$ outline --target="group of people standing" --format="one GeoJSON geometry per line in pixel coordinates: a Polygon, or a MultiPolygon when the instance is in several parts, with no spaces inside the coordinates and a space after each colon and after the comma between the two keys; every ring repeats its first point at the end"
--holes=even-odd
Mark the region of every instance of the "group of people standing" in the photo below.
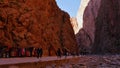
{"type": "Polygon", "coordinates": [[[43,49],[42,48],[38,48],[30,47],[24,48],[14,47],[2,46],[4,47],[0,47],[0,58],[4,58],[17,57],[35,57],[36,55],[37,58],[42,57],[43,51],[43,49]]]}
{"type": "Polygon", "coordinates": [[[67,57],[68,53],[67,49],[63,48],[65,49],[62,49],[58,48],[56,55],[61,58],[62,55],[66,57],[67,57]]]}
{"type": "Polygon", "coordinates": [[[42,57],[43,52],[42,48],[38,48],[37,51],[37,58],[42,57]]]}
{"type": "MultiPolygon", "coordinates": [[[[42,57],[43,53],[43,49],[41,48],[30,47],[24,48],[16,47],[12,47],[2,46],[4,47],[0,47],[0,58],[4,58],[17,57],[35,57],[39,58],[42,57]]],[[[67,49],[63,48],[63,49],[58,48],[56,52],[56,55],[59,57],[63,56],[67,57],[68,53],[67,49]]]]}

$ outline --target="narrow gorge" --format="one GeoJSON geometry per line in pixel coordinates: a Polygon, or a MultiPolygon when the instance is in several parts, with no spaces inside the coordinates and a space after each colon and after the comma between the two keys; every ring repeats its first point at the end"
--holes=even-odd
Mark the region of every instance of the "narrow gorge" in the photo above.
{"type": "MultiPolygon", "coordinates": [[[[87,3],[89,4],[87,6],[84,11],[83,18],[83,22],[79,22],[82,23],[83,23],[83,28],[79,30],[79,31],[76,35],[76,36],[78,43],[79,46],[82,53],[87,54],[85,53],[100,54],[119,54],[120,52],[120,18],[119,20],[120,16],[120,1],[118,0],[90,0],[89,3],[88,3],[88,0],[83,0],[85,4],[86,3],[87,3]]],[[[82,13],[80,12],[82,11],[78,11],[78,14],[82,13]]],[[[78,19],[81,19],[81,17],[78,17],[78,19]]]]}

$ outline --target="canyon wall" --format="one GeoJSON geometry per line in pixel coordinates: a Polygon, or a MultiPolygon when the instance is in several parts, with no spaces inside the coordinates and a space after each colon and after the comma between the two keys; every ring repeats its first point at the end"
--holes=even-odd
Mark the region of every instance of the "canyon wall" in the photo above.
{"type": "MultiPolygon", "coordinates": [[[[119,31],[120,27],[120,23],[119,25],[120,19],[119,20],[120,16],[120,1],[118,0],[90,0],[90,1],[85,9],[84,15],[83,18],[83,27],[82,29],[87,33],[83,35],[89,36],[87,37],[91,39],[90,40],[86,40],[86,42],[89,41],[91,41],[91,44],[89,44],[89,48],[91,48],[90,51],[95,54],[113,54],[118,53],[116,54],[120,53],[120,29],[119,31]]],[[[78,44],[80,45],[78,46],[81,46],[82,42],[78,44]]],[[[83,45],[88,45],[87,43],[83,45]]],[[[78,33],[81,34],[81,32],[78,33]]],[[[82,39],[83,40],[86,38],[82,39]]],[[[77,37],[78,39],[78,36],[77,37]]]]}
{"type": "Polygon", "coordinates": [[[83,17],[85,9],[88,4],[90,0],[81,0],[79,8],[77,14],[76,19],[77,17],[78,27],[77,34],[82,27],[83,29],[83,17]]]}
{"type": "Polygon", "coordinates": [[[104,54],[108,53],[109,55],[109,53],[113,54],[117,54],[120,53],[120,18],[119,20],[120,16],[120,1],[118,0],[101,0],[101,5],[98,12],[97,16],[95,20],[95,37],[94,41],[95,39],[93,46],[93,53],[99,53],[104,54]]]}
{"type": "Polygon", "coordinates": [[[75,34],[77,33],[79,29],[78,30],[78,25],[77,18],[73,17],[71,18],[70,19],[71,23],[75,34]]]}
{"type": "Polygon", "coordinates": [[[60,10],[55,1],[56,0],[0,0],[0,46],[5,46],[14,47],[18,46],[19,47],[39,47],[43,48],[43,55],[46,56],[51,55],[55,55],[57,49],[60,48],[66,48],[69,52],[76,53],[77,47],[77,45],[75,39],[74,33],[72,27],[72,26],[69,19],[70,19],[69,15],[65,12],[60,10]]]}

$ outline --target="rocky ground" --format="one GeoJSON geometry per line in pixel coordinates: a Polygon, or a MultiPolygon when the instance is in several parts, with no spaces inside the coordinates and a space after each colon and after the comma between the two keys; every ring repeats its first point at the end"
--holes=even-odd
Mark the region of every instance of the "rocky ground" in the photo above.
{"type": "Polygon", "coordinates": [[[95,55],[97,56],[82,56],[79,58],[79,62],[76,66],[76,67],[73,66],[73,68],[116,68],[120,68],[120,56],[118,55],[111,55],[103,56],[99,56],[95,55]]]}
{"type": "Polygon", "coordinates": [[[56,68],[120,68],[120,56],[118,55],[109,55],[105,56],[81,56],[79,57],[79,61],[76,63],[71,62],[67,64],[64,64],[59,67],[53,67],[56,68]]]}
{"type": "Polygon", "coordinates": [[[81,55],[83,56],[75,56],[71,58],[71,56],[67,57],[68,58],[62,57],[61,59],[59,58],[56,59],[51,61],[52,60],[48,61],[40,61],[38,62],[39,61],[32,63],[27,63],[19,64],[5,65],[1,65],[0,68],[120,68],[120,55],[103,55],[105,56],[99,55],[100,56],[96,55],[83,55],[85,56],[81,55]]]}

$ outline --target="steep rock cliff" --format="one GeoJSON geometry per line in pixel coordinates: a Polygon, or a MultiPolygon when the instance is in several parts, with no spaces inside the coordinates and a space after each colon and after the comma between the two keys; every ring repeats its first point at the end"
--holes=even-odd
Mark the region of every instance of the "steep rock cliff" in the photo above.
{"type": "MultiPolygon", "coordinates": [[[[85,10],[83,20],[83,28],[86,33],[87,31],[87,33],[92,41],[92,44],[89,45],[91,49],[92,53],[97,54],[109,54],[109,53],[111,54],[120,53],[120,29],[119,31],[120,27],[120,23],[119,25],[120,19],[119,20],[120,16],[120,1],[118,0],[90,0],[89,4],[88,5],[85,10]]],[[[87,40],[85,41],[89,41],[91,40],[87,40]]],[[[85,45],[87,45],[86,43],[85,45]]]]}
{"type": "Polygon", "coordinates": [[[81,0],[78,12],[77,11],[77,16],[76,16],[78,24],[78,28],[77,32],[79,32],[80,29],[83,28],[83,17],[86,6],[88,6],[88,4],[90,0],[81,0]]]}
{"type": "Polygon", "coordinates": [[[77,33],[78,29],[78,23],[76,18],[75,17],[71,17],[73,18],[70,18],[71,23],[75,34],[77,33]]]}
{"type": "Polygon", "coordinates": [[[43,55],[55,55],[56,50],[59,48],[61,48],[61,49],[65,47],[66,48],[71,52],[73,52],[75,53],[77,48],[74,34],[72,27],[70,23],[69,16],[66,12],[60,10],[56,4],[55,0],[0,0],[0,43],[1,47],[3,45],[12,47],[16,46],[23,47],[42,47],[43,49],[43,55]]]}
{"type": "Polygon", "coordinates": [[[82,28],[82,30],[81,28],[77,34],[76,33],[76,38],[79,48],[80,54],[87,54],[91,53],[91,46],[90,46],[92,43],[92,41],[90,37],[86,31],[82,28]]]}
{"type": "Polygon", "coordinates": [[[97,16],[95,20],[95,39],[93,47],[93,53],[107,54],[106,53],[116,54],[120,53],[120,18],[119,20],[120,16],[120,1],[118,0],[101,0],[101,5],[98,12],[97,16]]]}

